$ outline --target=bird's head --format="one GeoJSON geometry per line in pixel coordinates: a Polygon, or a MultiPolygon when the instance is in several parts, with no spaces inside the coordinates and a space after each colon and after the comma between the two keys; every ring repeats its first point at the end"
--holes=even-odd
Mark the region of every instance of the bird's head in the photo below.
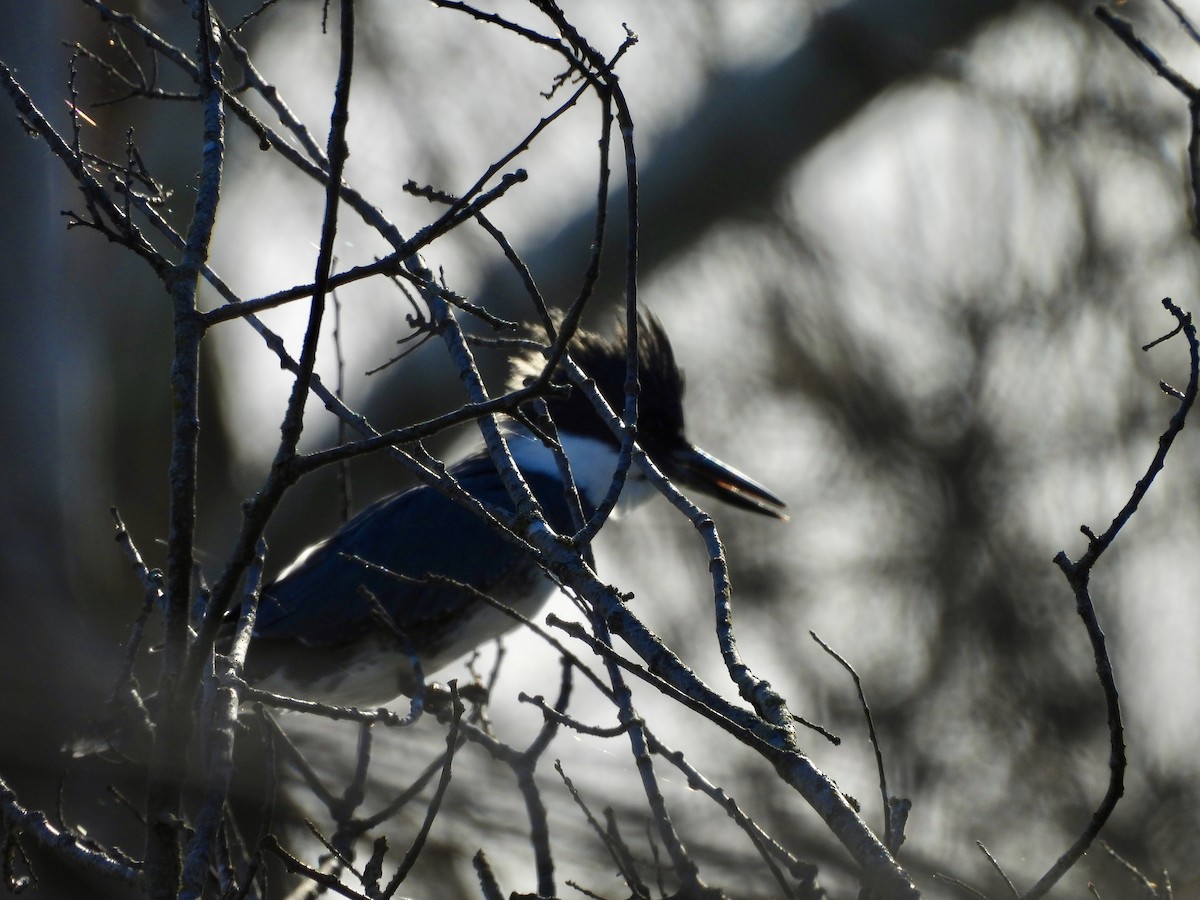
{"type": "MultiPolygon", "coordinates": [[[[639,444],[668,478],[680,488],[696,491],[740,508],[784,520],[784,502],[757,482],[691,443],[686,436],[683,401],[686,384],[663,326],[655,316],[643,314],[639,319],[637,342],[638,377],[639,381],[637,435],[639,444]]],[[[622,321],[612,339],[580,330],[573,338],[568,350],[572,359],[595,384],[611,408],[620,415],[625,398],[627,333],[622,321]]],[[[567,395],[552,398],[546,403],[561,438],[585,438],[611,448],[615,454],[619,439],[599,415],[585,392],[573,388],[567,395]]],[[[520,387],[542,371],[545,361],[539,352],[533,351],[516,359],[509,387],[520,387]]],[[[554,381],[567,384],[566,373],[559,371],[554,381]]]]}

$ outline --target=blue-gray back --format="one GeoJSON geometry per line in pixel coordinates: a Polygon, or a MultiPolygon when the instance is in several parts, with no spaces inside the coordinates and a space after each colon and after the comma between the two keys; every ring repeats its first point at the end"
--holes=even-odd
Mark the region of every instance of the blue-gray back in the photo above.
{"type": "MultiPolygon", "coordinates": [[[[525,549],[513,545],[475,512],[461,506],[428,486],[420,486],[383,498],[362,511],[304,559],[263,591],[255,629],[256,638],[298,639],[315,646],[343,644],[379,628],[360,586],[377,598],[401,630],[419,642],[424,632],[437,632],[477,600],[468,592],[444,583],[418,582],[430,574],[449,577],[483,591],[534,566],[525,549]],[[388,570],[382,573],[349,557],[356,556],[388,570]]],[[[513,506],[487,455],[477,455],[457,464],[451,472],[465,490],[487,504],[511,511],[513,506]]],[[[572,522],[560,482],[551,476],[525,473],[554,530],[571,532],[572,522]]]]}

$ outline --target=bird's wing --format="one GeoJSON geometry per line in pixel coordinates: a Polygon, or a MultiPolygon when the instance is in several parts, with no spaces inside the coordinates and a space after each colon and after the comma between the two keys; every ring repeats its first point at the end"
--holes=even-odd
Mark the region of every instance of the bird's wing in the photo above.
{"type": "MultiPolygon", "coordinates": [[[[522,553],[476,513],[457,504],[430,487],[422,486],[384,498],[361,512],[325,542],[312,549],[263,592],[255,628],[256,637],[271,639],[297,639],[314,647],[342,644],[379,628],[363,588],[376,597],[400,629],[419,642],[425,633],[437,631],[477,600],[460,588],[427,580],[429,574],[449,577],[486,592],[523,562],[522,553]],[[387,572],[363,565],[358,559],[369,561],[387,572]]],[[[487,457],[473,457],[456,466],[453,472],[463,489],[488,504],[511,510],[512,505],[487,457]]],[[[548,500],[549,505],[563,508],[560,485],[558,501],[548,500]]],[[[539,495],[554,494],[541,483],[539,495]]]]}

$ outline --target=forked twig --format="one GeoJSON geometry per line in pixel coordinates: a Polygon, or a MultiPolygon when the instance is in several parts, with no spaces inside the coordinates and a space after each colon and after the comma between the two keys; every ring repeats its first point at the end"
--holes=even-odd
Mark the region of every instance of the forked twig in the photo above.
{"type": "Polygon", "coordinates": [[[1072,561],[1061,550],[1053,560],[1063,573],[1075,594],[1078,613],[1083,620],[1093,650],[1097,675],[1104,693],[1110,738],[1109,781],[1106,793],[1079,837],[1024,896],[1024,900],[1034,900],[1045,895],[1091,846],[1114,810],[1124,792],[1124,776],[1127,764],[1118,691],[1104,633],[1099,622],[1089,589],[1090,574],[1095,564],[1136,510],[1165,463],[1166,456],[1185,424],[1187,416],[1195,400],[1200,379],[1200,347],[1190,313],[1186,313],[1165,297],[1162,304],[1176,320],[1188,343],[1190,366],[1189,383],[1167,428],[1160,437],[1157,452],[1126,503],[1103,534],[1096,536],[1086,525],[1081,529],[1088,538],[1088,547],[1078,561],[1072,561]]]}

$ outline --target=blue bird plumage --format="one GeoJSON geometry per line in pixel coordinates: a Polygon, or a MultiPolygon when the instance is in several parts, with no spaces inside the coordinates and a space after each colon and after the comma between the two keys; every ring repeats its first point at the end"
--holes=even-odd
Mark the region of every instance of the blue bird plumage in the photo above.
{"type": "MultiPolygon", "coordinates": [[[[419,645],[438,636],[441,619],[474,602],[469,594],[443,583],[414,584],[428,574],[447,577],[472,585],[497,584],[511,569],[522,564],[507,541],[473,511],[459,505],[430,488],[420,487],[384,498],[363,510],[326,542],[315,547],[267,589],[260,604],[255,632],[258,639],[300,637],[332,644],[354,639],[373,628],[370,601],[358,590],[363,587],[376,597],[398,626],[419,645]],[[367,560],[388,572],[356,563],[355,557],[367,560]],[[460,539],[470,536],[469,548],[460,539]]],[[[475,455],[451,469],[451,474],[467,492],[487,504],[511,510],[511,505],[489,458],[475,455]]],[[[534,475],[530,484],[556,530],[569,528],[561,486],[556,480],[534,475]]]]}
{"type": "MultiPolygon", "coordinates": [[[[421,486],[383,498],[362,511],[325,542],[309,549],[262,593],[247,672],[250,679],[271,690],[340,705],[376,706],[415,689],[406,646],[379,622],[370,597],[374,597],[418,656],[425,672],[434,672],[496,634],[509,630],[516,622],[455,583],[473,587],[527,615],[533,615],[554,589],[522,552],[479,515],[429,487],[421,486]]],[[[513,506],[489,457],[476,454],[449,470],[462,488],[483,503],[511,512],[513,506]]],[[[560,480],[537,472],[524,473],[552,528],[569,533],[572,521],[560,480]]]]}
{"type": "MultiPolygon", "coordinates": [[[[499,533],[479,515],[426,485],[383,498],[365,509],[325,541],[308,550],[263,591],[246,668],[247,678],[267,690],[340,705],[378,706],[416,688],[408,651],[416,652],[426,676],[516,625],[515,620],[450,581],[481,591],[526,616],[534,616],[555,590],[528,552],[499,533]],[[382,624],[366,592],[375,598],[396,626],[393,630],[382,624]]],[[[642,384],[639,442],[673,480],[745,508],[782,518],[782,502],[756,483],[689,444],[683,432],[683,382],[661,324],[647,317],[640,328],[639,361],[642,384]]],[[[548,403],[572,468],[586,516],[602,499],[617,465],[617,443],[581,392],[548,403]]],[[[513,425],[508,429],[511,453],[554,530],[570,534],[575,526],[554,454],[525,429],[513,425]]],[[[611,341],[583,333],[572,343],[571,355],[615,408],[620,408],[625,370],[623,334],[611,341]]],[[[489,456],[479,452],[449,470],[462,488],[485,504],[511,511],[512,503],[489,456]]],[[[639,471],[630,473],[626,495],[651,494],[639,471]]],[[[536,357],[515,363],[514,382],[537,370],[536,357]]]]}

